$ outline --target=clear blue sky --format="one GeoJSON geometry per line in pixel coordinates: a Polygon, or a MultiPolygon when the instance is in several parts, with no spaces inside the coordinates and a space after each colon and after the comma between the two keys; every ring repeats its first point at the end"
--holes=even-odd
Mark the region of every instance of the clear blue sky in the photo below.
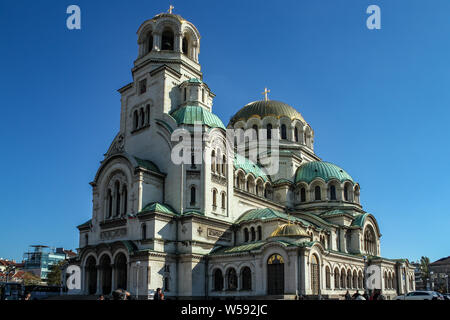
{"type": "Polygon", "coordinates": [[[77,248],[78,242],[77,225],[91,218],[91,188],[89,184],[119,127],[120,98],[116,90],[131,81],[130,69],[137,54],[136,31],[143,21],[167,10],[170,2],[176,7],[174,11],[195,24],[202,35],[200,59],[204,73],[204,79],[216,94],[213,111],[226,123],[236,111],[248,102],[260,99],[265,85],[271,89],[270,98],[283,101],[296,107],[315,130],[315,151],[321,158],[344,167],[361,185],[361,200],[365,209],[377,217],[382,233],[382,255],[389,258],[405,257],[414,260],[425,254],[433,260],[450,255],[449,181],[450,55],[450,1],[375,0],[285,1],[198,1],[194,0],[152,1],[5,1],[0,1],[0,97],[1,115],[0,136],[2,140],[0,163],[2,170],[0,188],[0,257],[20,259],[30,243],[77,248]],[[82,12],[82,31],[69,31],[66,27],[66,7],[72,4],[80,5],[82,12]],[[371,3],[381,6],[382,29],[373,31],[366,29],[366,9],[371,3]]]}

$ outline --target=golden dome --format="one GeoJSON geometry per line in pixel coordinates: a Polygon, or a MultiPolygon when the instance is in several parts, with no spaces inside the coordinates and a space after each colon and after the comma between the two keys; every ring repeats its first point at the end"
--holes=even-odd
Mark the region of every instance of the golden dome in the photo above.
{"type": "Polygon", "coordinates": [[[275,229],[275,230],[271,235],[271,237],[310,237],[303,228],[296,224],[284,224],[275,229]]]}
{"type": "Polygon", "coordinates": [[[305,122],[305,121],[301,114],[295,109],[291,106],[285,103],[279,101],[271,100],[266,101],[258,101],[252,102],[248,104],[241,109],[234,115],[230,121],[230,124],[233,125],[237,122],[241,120],[246,121],[253,117],[262,119],[269,116],[272,116],[276,118],[287,117],[292,120],[296,119],[305,122]]]}

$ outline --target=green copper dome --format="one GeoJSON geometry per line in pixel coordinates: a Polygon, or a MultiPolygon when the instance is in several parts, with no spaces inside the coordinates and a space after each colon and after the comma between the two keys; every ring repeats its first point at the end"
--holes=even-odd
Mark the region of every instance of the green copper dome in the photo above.
{"type": "Polygon", "coordinates": [[[232,125],[240,120],[245,121],[253,117],[256,117],[262,119],[268,116],[272,116],[276,118],[287,117],[292,120],[297,119],[305,122],[305,121],[301,114],[291,106],[285,103],[278,101],[272,100],[267,101],[258,101],[252,102],[248,104],[241,109],[234,115],[230,121],[231,126],[232,125]]]}
{"type": "Polygon", "coordinates": [[[337,179],[342,182],[348,180],[354,182],[351,176],[345,171],[341,168],[333,164],[328,162],[318,161],[311,161],[313,162],[308,162],[300,166],[297,170],[296,175],[295,182],[299,182],[302,181],[308,183],[312,181],[317,178],[321,178],[327,182],[332,179],[337,179]]]}
{"type": "Polygon", "coordinates": [[[208,126],[212,128],[216,128],[216,127],[220,128],[225,129],[225,127],[219,117],[204,108],[197,106],[187,106],[177,109],[170,114],[175,119],[178,124],[189,124],[193,125],[194,123],[198,122],[208,126]]]}
{"type": "Polygon", "coordinates": [[[268,181],[269,180],[266,174],[262,168],[257,164],[254,163],[248,159],[239,154],[235,154],[234,165],[235,169],[242,169],[246,174],[251,173],[255,176],[255,178],[261,177],[264,181],[268,181]]]}

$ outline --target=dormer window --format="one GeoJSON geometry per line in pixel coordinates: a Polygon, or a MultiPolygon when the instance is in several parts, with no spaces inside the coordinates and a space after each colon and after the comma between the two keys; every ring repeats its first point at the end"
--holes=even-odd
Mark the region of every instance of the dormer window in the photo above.
{"type": "Polygon", "coordinates": [[[147,79],[144,79],[139,82],[139,94],[144,94],[146,92],[147,86],[147,79]]]}

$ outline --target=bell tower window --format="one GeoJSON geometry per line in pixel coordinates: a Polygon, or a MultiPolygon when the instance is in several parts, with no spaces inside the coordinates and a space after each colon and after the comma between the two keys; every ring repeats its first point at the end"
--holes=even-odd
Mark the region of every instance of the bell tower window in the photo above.
{"type": "Polygon", "coordinates": [[[162,36],[162,42],[161,49],[164,50],[168,50],[173,51],[174,49],[174,34],[171,29],[167,29],[163,31],[162,36]]]}
{"type": "Polygon", "coordinates": [[[147,50],[147,52],[151,52],[153,49],[153,36],[151,32],[148,35],[147,50]]]}
{"type": "Polygon", "coordinates": [[[188,55],[188,41],[186,37],[183,37],[182,44],[182,52],[186,55],[188,55]]]}
{"type": "Polygon", "coordinates": [[[287,134],[286,125],[283,124],[281,127],[281,138],[285,140],[286,138],[287,140],[287,134]]]}
{"type": "Polygon", "coordinates": [[[267,126],[267,139],[271,139],[272,138],[272,134],[271,129],[272,131],[272,126],[273,125],[269,124],[267,126]]]}

